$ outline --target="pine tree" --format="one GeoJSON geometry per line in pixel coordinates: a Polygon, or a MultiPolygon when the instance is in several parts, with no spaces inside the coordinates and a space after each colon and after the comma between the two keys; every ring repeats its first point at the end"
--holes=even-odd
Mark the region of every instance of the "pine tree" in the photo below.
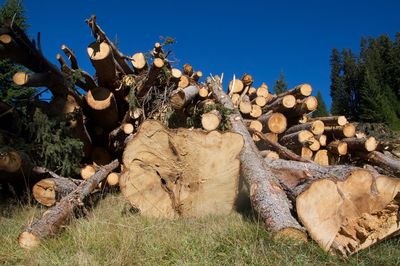
{"type": "Polygon", "coordinates": [[[331,113],[334,115],[339,115],[339,114],[348,116],[350,115],[349,100],[350,97],[344,86],[343,79],[343,64],[341,55],[335,47],[332,51],[330,60],[331,70],[331,80],[330,93],[332,100],[331,113]]]}
{"type": "Polygon", "coordinates": [[[286,80],[283,72],[281,72],[278,80],[276,80],[276,81],[273,88],[275,94],[279,94],[287,90],[288,89],[286,80]]]}
{"type": "Polygon", "coordinates": [[[312,114],[313,117],[324,117],[329,115],[328,111],[327,110],[326,105],[323,99],[322,95],[319,90],[317,93],[316,99],[317,97],[318,104],[317,108],[312,114]]]}
{"type": "MultiPolygon", "coordinates": [[[[21,87],[15,85],[12,81],[13,74],[22,68],[16,65],[8,60],[0,60],[0,98],[1,100],[10,104],[21,99],[26,99],[33,95],[34,91],[33,89],[21,89],[21,87]]],[[[7,20],[12,21],[13,24],[18,25],[21,29],[26,30],[28,26],[26,23],[26,18],[24,14],[24,9],[21,1],[15,0],[7,0],[4,4],[0,9],[0,25],[3,25],[7,20]]]]}

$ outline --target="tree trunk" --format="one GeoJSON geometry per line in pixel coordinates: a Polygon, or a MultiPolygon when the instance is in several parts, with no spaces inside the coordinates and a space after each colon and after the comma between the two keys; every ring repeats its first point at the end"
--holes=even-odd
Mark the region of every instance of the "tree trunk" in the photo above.
{"type": "Polygon", "coordinates": [[[40,244],[40,240],[47,237],[56,235],[69,221],[74,216],[74,212],[83,206],[85,198],[97,187],[99,183],[103,181],[111,171],[118,167],[119,163],[117,160],[99,169],[94,176],[83,182],[74,190],[66,196],[61,199],[57,204],[46,211],[41,218],[32,222],[19,236],[18,240],[20,246],[27,249],[31,249],[36,247],[40,244]]]}
{"type": "Polygon", "coordinates": [[[344,255],[350,255],[355,253],[387,238],[398,232],[400,228],[400,222],[398,214],[400,202],[399,192],[400,188],[400,180],[385,176],[381,176],[370,170],[347,166],[335,166],[325,167],[314,164],[308,164],[277,159],[273,160],[265,158],[273,172],[286,187],[287,194],[295,201],[298,218],[306,228],[313,239],[326,251],[336,251],[344,255]]]}
{"type": "Polygon", "coordinates": [[[183,89],[178,89],[173,92],[172,93],[170,99],[172,107],[176,109],[181,109],[187,105],[198,96],[199,88],[196,86],[189,86],[183,89]]]}
{"type": "Polygon", "coordinates": [[[386,171],[387,174],[392,175],[393,175],[400,178],[400,159],[398,159],[393,156],[388,156],[380,152],[376,151],[373,151],[369,153],[361,152],[356,153],[356,157],[357,156],[361,158],[368,163],[377,166],[382,169],[386,171]]]}
{"type": "Polygon", "coordinates": [[[202,130],[192,130],[181,128],[175,130],[165,128],[161,123],[154,120],[146,120],[141,126],[137,134],[132,137],[127,144],[123,155],[124,171],[119,179],[121,191],[131,204],[140,210],[141,214],[154,217],[199,217],[211,214],[227,214],[233,210],[238,191],[240,161],[238,157],[243,145],[242,135],[230,132],[221,133],[217,131],[206,132],[202,130]]]}
{"type": "Polygon", "coordinates": [[[282,133],[286,130],[287,126],[287,120],[285,116],[283,114],[279,113],[271,113],[267,114],[264,114],[259,117],[258,118],[259,121],[263,123],[264,132],[269,132],[278,134],[282,133]]]}
{"type": "MultiPolygon", "coordinates": [[[[251,202],[253,207],[259,215],[266,228],[272,231],[278,236],[286,236],[301,239],[306,239],[303,229],[291,213],[291,205],[287,198],[283,189],[276,178],[262,158],[239,114],[234,113],[230,115],[230,120],[233,131],[242,135],[244,140],[244,146],[240,154],[241,168],[241,173],[249,189],[251,202]]],[[[214,78],[208,78],[207,83],[215,98],[228,109],[233,110],[233,105],[230,99],[222,90],[221,84],[218,77],[214,78]]]]}
{"type": "Polygon", "coordinates": [[[323,122],[319,120],[316,120],[314,121],[296,125],[289,128],[285,131],[285,134],[288,134],[296,132],[303,130],[307,130],[311,132],[315,135],[319,135],[323,133],[324,131],[324,124],[323,122]]]}

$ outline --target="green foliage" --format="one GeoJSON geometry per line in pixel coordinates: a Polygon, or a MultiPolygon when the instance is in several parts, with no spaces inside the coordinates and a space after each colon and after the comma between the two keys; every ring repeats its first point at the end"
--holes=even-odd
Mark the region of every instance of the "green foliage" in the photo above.
{"type": "Polygon", "coordinates": [[[67,176],[71,176],[78,173],[78,164],[82,157],[83,151],[82,153],[83,144],[80,140],[70,137],[67,126],[66,119],[49,118],[46,114],[43,113],[37,108],[32,119],[28,124],[28,130],[30,133],[29,139],[32,150],[28,151],[37,165],[44,166],[55,171],[59,172],[63,175],[67,176]]]}
{"type": "Polygon", "coordinates": [[[318,106],[317,108],[312,114],[313,117],[324,117],[329,115],[328,111],[327,110],[326,105],[320,92],[319,90],[316,97],[318,102],[318,106]]]}
{"type": "MultiPolygon", "coordinates": [[[[35,93],[34,89],[24,88],[23,89],[19,86],[15,85],[12,80],[14,73],[22,69],[21,67],[16,65],[8,60],[0,60],[0,99],[5,102],[11,104],[22,99],[26,99],[30,97],[35,93]]],[[[22,5],[22,1],[16,0],[7,0],[0,9],[0,26],[7,20],[12,20],[14,24],[18,26],[23,29],[27,29],[26,19],[24,14],[24,10],[22,5]]]]}
{"type": "Polygon", "coordinates": [[[278,80],[276,80],[276,81],[273,88],[275,94],[279,94],[287,90],[288,89],[286,80],[283,72],[281,72],[278,80]]]}
{"type": "Polygon", "coordinates": [[[363,122],[382,122],[387,124],[393,129],[400,129],[400,38],[398,33],[394,42],[386,35],[379,36],[378,38],[362,38],[360,53],[357,59],[350,49],[344,49],[341,54],[337,49],[332,49],[331,64],[331,78],[332,114],[342,114],[353,120],[359,120],[363,122]]]}

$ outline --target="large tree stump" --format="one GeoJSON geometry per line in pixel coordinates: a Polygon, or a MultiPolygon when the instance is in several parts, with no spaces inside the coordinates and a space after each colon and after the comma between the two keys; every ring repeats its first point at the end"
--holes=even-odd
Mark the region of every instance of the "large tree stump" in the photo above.
{"type": "Polygon", "coordinates": [[[295,203],[298,217],[313,239],[325,250],[337,251],[344,255],[350,255],[368,247],[398,233],[400,226],[400,219],[398,215],[400,203],[400,180],[386,176],[383,176],[372,170],[343,165],[325,167],[313,164],[276,159],[272,160],[266,157],[266,161],[273,172],[285,186],[289,196],[295,203]]]}
{"type": "Polygon", "coordinates": [[[182,129],[172,130],[166,129],[159,121],[149,120],[143,123],[138,132],[127,144],[123,155],[124,171],[120,178],[120,187],[122,192],[132,205],[139,209],[143,215],[157,217],[197,217],[212,214],[227,214],[233,209],[238,191],[239,173],[239,154],[243,146],[243,138],[238,134],[230,132],[221,133],[217,131],[205,132],[201,130],[194,130],[182,129]]]}

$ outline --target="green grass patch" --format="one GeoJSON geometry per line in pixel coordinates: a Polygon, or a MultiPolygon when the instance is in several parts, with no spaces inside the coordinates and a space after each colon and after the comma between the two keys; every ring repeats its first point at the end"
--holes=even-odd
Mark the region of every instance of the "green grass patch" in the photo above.
{"type": "Polygon", "coordinates": [[[314,242],[304,243],[298,243],[287,240],[273,240],[270,233],[266,232],[257,221],[237,213],[222,217],[212,216],[196,219],[183,219],[173,220],[145,218],[137,214],[131,214],[128,210],[127,204],[121,195],[114,194],[109,196],[100,202],[87,218],[75,219],[58,237],[44,241],[38,249],[31,251],[24,250],[19,247],[17,241],[18,235],[24,227],[33,217],[37,217],[45,209],[35,206],[24,206],[16,204],[6,206],[0,205],[0,264],[11,265],[345,265],[400,265],[399,238],[383,242],[346,260],[324,253],[314,242]]]}

